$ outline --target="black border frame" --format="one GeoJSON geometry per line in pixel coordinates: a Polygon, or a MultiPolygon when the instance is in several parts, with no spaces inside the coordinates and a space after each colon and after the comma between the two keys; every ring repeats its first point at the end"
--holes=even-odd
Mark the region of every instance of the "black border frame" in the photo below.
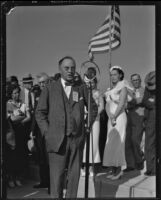
{"type": "MultiPolygon", "coordinates": [[[[1,16],[0,18],[1,20],[0,25],[1,23],[1,55],[0,64],[1,62],[0,69],[0,100],[1,104],[0,109],[0,128],[1,133],[0,142],[1,146],[0,150],[1,162],[1,198],[6,200],[7,195],[5,177],[5,152],[3,151],[4,147],[4,139],[3,134],[5,131],[5,117],[6,113],[5,98],[5,93],[6,71],[6,14],[13,8],[19,6],[54,6],[59,5],[63,6],[72,5],[110,5],[114,4],[125,5],[155,5],[155,39],[155,44],[156,52],[155,56],[156,66],[156,79],[157,101],[156,105],[157,109],[156,116],[156,152],[157,158],[156,162],[157,168],[156,183],[156,198],[135,198],[138,199],[156,199],[161,198],[161,189],[160,191],[161,185],[161,113],[160,115],[161,109],[161,90],[160,86],[161,64],[161,15],[160,17],[161,9],[161,2],[155,1],[105,1],[100,0],[96,1],[86,1],[74,0],[64,1],[53,1],[1,1],[1,8],[0,12],[1,16]]],[[[119,199],[129,199],[127,198],[116,198],[119,199]]]]}

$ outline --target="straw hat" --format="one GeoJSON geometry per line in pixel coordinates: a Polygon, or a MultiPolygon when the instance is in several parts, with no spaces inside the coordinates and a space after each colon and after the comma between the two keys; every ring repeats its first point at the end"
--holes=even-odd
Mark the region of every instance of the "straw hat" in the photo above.
{"type": "Polygon", "coordinates": [[[23,77],[21,81],[23,82],[21,83],[29,83],[33,82],[34,78],[33,79],[31,74],[29,74],[25,77],[23,77]]]}
{"type": "Polygon", "coordinates": [[[146,75],[145,80],[145,86],[146,86],[148,90],[155,90],[156,88],[156,80],[155,71],[151,71],[153,72],[150,72],[146,75]]]}

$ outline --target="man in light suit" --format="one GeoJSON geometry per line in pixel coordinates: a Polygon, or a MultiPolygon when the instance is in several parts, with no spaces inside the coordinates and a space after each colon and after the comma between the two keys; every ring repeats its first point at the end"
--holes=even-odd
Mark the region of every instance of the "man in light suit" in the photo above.
{"type": "Polygon", "coordinates": [[[23,78],[22,80],[23,86],[20,93],[20,98],[22,101],[22,102],[26,104],[29,109],[31,113],[31,115],[34,107],[35,99],[34,95],[31,91],[31,89],[33,85],[33,79],[30,73],[29,75],[23,78]]]}
{"type": "MultiPolygon", "coordinates": [[[[75,71],[76,65],[75,61],[72,57],[66,56],[59,61],[59,70],[61,74],[61,78],[45,87],[41,94],[37,108],[36,113],[36,119],[41,130],[41,132],[45,137],[46,142],[46,146],[48,153],[49,157],[50,177],[50,191],[51,197],[56,198],[62,198],[63,196],[64,173],[66,168],[68,169],[67,174],[67,185],[66,198],[76,198],[77,194],[82,158],[84,143],[85,136],[84,117],[84,106],[88,104],[88,92],[85,84],[79,85],[75,85],[74,80],[75,71]]],[[[92,113],[91,118],[91,126],[97,114],[97,106],[91,97],[91,107],[88,111],[92,113]]]]}

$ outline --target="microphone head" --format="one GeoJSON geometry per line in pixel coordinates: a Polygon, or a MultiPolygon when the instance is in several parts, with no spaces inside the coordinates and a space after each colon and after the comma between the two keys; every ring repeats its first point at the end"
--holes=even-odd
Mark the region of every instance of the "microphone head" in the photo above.
{"type": "Polygon", "coordinates": [[[100,71],[98,66],[95,62],[91,61],[86,61],[82,63],[80,70],[80,74],[82,78],[82,80],[86,83],[88,83],[96,80],[97,82],[98,83],[100,79],[100,71]]]}

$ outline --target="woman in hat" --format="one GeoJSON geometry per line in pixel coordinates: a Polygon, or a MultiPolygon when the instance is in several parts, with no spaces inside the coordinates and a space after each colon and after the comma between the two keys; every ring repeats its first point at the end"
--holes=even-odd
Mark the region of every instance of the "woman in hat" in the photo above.
{"type": "Polygon", "coordinates": [[[106,111],[109,118],[108,123],[108,130],[106,142],[103,159],[103,166],[109,167],[111,169],[107,177],[113,180],[119,179],[122,175],[123,173],[121,168],[126,164],[125,159],[125,140],[126,132],[127,118],[125,110],[129,95],[133,95],[133,90],[124,79],[124,73],[121,67],[119,66],[114,66],[110,69],[110,73],[112,86],[105,94],[106,102],[106,111]]]}
{"type": "Polygon", "coordinates": [[[153,72],[148,73],[145,78],[145,90],[143,100],[142,102],[144,107],[145,107],[145,153],[146,167],[146,171],[144,174],[148,176],[150,176],[155,175],[156,171],[156,164],[155,166],[156,158],[156,140],[155,136],[156,132],[155,125],[156,105],[155,88],[156,87],[155,82],[155,71],[151,71],[153,72]]]}

